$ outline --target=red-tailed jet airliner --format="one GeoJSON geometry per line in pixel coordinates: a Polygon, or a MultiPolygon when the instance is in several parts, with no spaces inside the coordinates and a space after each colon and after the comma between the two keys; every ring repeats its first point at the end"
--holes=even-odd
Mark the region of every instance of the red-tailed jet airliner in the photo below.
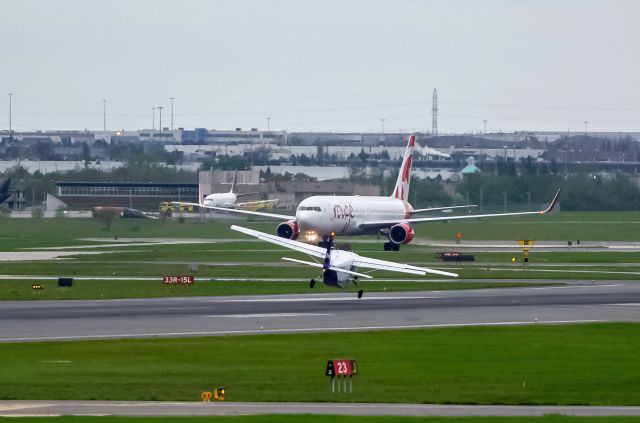
{"type": "Polygon", "coordinates": [[[413,225],[418,223],[522,215],[543,215],[553,209],[559,199],[559,190],[545,210],[522,212],[429,217],[412,217],[417,213],[437,211],[470,206],[455,206],[414,210],[408,201],[412,159],[415,142],[415,136],[411,134],[392,196],[312,196],[304,200],[298,205],[295,216],[255,211],[233,209],[202,204],[174,202],[178,204],[188,204],[225,212],[262,216],[284,221],[277,226],[276,233],[279,237],[296,240],[302,232],[306,241],[321,238],[325,241],[331,236],[348,236],[381,233],[390,240],[384,244],[384,249],[398,251],[400,245],[410,243],[414,237],[413,225]]]}

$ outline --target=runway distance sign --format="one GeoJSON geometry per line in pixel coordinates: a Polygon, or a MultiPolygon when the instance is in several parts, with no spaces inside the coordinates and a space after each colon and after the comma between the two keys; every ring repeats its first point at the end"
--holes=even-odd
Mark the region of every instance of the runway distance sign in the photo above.
{"type": "Polygon", "coordinates": [[[352,376],[357,374],[357,366],[355,360],[349,360],[338,359],[334,360],[328,360],[327,365],[325,372],[326,375],[331,377],[340,376],[352,376]]]}
{"type": "Polygon", "coordinates": [[[189,284],[193,284],[195,280],[194,276],[192,275],[164,275],[163,278],[163,283],[168,285],[173,284],[180,284],[184,285],[189,284]]]}

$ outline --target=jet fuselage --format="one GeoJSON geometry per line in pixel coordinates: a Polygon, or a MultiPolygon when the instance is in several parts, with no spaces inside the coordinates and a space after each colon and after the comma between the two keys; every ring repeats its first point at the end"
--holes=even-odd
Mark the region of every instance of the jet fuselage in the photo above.
{"type": "Polygon", "coordinates": [[[329,237],[332,233],[336,236],[343,235],[359,235],[371,232],[361,228],[359,224],[379,220],[396,220],[400,221],[411,217],[413,209],[409,203],[398,198],[377,196],[312,196],[302,201],[298,206],[296,212],[296,220],[302,234],[306,231],[314,231],[320,236],[329,237]]]}

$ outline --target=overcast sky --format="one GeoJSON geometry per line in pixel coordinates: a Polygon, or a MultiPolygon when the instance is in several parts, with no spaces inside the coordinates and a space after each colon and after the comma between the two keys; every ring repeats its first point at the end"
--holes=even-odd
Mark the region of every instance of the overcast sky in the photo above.
{"type": "Polygon", "coordinates": [[[153,106],[164,106],[162,126],[170,126],[170,97],[175,97],[174,127],[232,129],[237,127],[266,129],[268,116],[272,130],[312,131],[380,131],[383,118],[385,131],[431,131],[432,89],[439,90],[439,132],[481,132],[486,118],[487,131],[542,130],[584,131],[586,119],[589,131],[640,131],[640,1],[606,0],[474,0],[304,1],[234,0],[224,1],[94,0],[0,1],[0,90],[5,98],[0,104],[0,129],[8,129],[9,91],[13,94],[13,129],[103,129],[102,100],[107,99],[107,130],[151,128],[153,106]]]}

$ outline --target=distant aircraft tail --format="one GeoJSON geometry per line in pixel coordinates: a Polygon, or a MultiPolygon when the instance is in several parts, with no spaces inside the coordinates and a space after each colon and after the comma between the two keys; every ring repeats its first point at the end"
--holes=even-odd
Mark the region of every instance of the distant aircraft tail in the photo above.
{"type": "Polygon", "coordinates": [[[236,181],[237,177],[237,173],[238,171],[236,168],[234,175],[231,188],[229,192],[230,193],[234,193],[235,189],[236,181]]]}
{"type": "Polygon", "coordinates": [[[400,199],[404,201],[408,201],[409,194],[410,176],[413,152],[415,144],[415,135],[410,135],[408,143],[398,177],[394,190],[391,196],[400,199]]]}

